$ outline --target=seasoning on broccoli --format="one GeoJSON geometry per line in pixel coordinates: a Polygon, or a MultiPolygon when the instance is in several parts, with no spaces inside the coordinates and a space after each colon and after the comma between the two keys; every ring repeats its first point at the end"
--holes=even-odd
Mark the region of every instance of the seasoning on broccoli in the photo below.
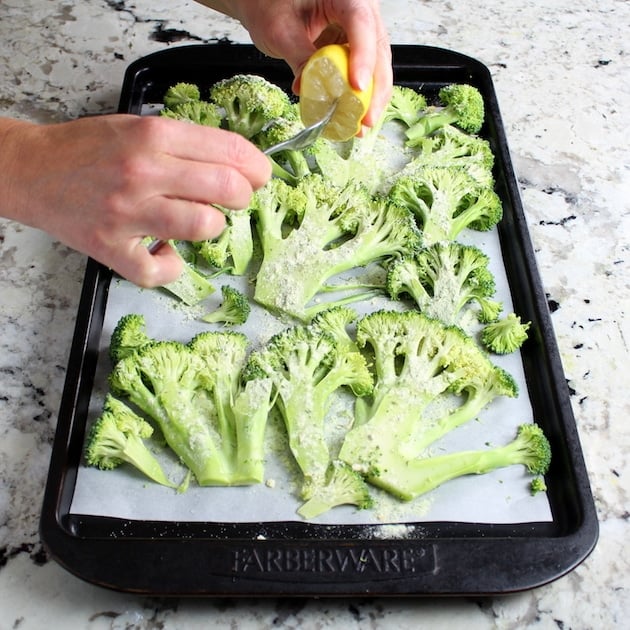
{"type": "Polygon", "coordinates": [[[86,441],[85,454],[87,464],[105,470],[111,470],[126,462],[130,464],[152,480],[162,485],[173,488],[178,488],[178,484],[171,482],[166,475],[157,459],[145,444],[144,440],[150,438],[154,428],[122,402],[107,394],[102,412],[92,426],[86,441]]]}
{"type": "Polygon", "coordinates": [[[522,322],[520,317],[513,313],[509,313],[507,316],[495,322],[491,322],[485,325],[481,332],[481,341],[487,349],[496,354],[506,354],[514,352],[519,349],[528,338],[528,330],[530,326],[530,322],[522,322]]]}
{"type": "Polygon", "coordinates": [[[207,323],[211,323],[231,325],[239,325],[245,323],[249,316],[251,309],[247,296],[228,284],[221,287],[222,297],[222,302],[217,308],[203,316],[202,320],[207,323]]]}
{"type": "Polygon", "coordinates": [[[477,88],[468,84],[451,84],[440,88],[438,95],[440,104],[427,109],[422,117],[406,131],[407,143],[412,146],[446,125],[454,125],[471,134],[479,132],[484,122],[485,112],[483,97],[477,88]]]}

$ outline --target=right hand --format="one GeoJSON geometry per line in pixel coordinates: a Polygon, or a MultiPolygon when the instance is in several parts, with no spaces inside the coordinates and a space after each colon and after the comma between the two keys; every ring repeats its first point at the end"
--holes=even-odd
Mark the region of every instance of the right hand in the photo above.
{"type": "Polygon", "coordinates": [[[153,255],[142,242],[146,235],[162,239],[201,240],[217,237],[225,226],[225,216],[213,204],[236,210],[247,206],[254,191],[265,184],[271,175],[270,162],[253,144],[231,132],[164,118],[116,114],[51,125],[43,125],[0,119],[2,215],[45,231],[67,245],[96,259],[131,281],[143,287],[159,286],[176,279],[181,272],[181,260],[169,246],[160,247],[153,255]]]}

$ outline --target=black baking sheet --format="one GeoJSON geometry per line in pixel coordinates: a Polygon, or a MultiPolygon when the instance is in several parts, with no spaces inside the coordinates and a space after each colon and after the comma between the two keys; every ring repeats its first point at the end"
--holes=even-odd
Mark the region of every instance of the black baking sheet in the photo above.
{"type": "MultiPolygon", "coordinates": [[[[483,92],[488,115],[482,134],[489,139],[496,156],[496,188],[504,203],[504,217],[497,231],[514,311],[532,323],[530,339],[520,354],[527,391],[536,419],[552,442],[553,462],[547,478],[550,518],[538,521],[506,523],[429,520],[407,523],[403,533],[394,526],[384,535],[380,525],[262,521],[147,520],[75,513],[71,508],[77,484],[87,417],[95,381],[112,278],[111,272],[92,260],[88,262],[58,421],[41,521],[41,536],[52,557],[82,579],[115,589],[159,595],[315,595],[319,596],[400,595],[464,595],[502,593],[526,589],[554,580],[574,568],[588,555],[596,543],[598,527],[565,380],[520,201],[492,81],[487,68],[475,60],[450,51],[420,46],[393,46],[395,81],[431,93],[446,83],[470,82],[483,92]]],[[[122,87],[119,111],[140,114],[145,103],[160,103],[167,87],[182,80],[197,83],[203,90],[221,78],[242,72],[257,73],[288,89],[292,78],[286,64],[264,57],[250,45],[215,44],[174,48],[142,58],[129,66],[122,87]]]]}

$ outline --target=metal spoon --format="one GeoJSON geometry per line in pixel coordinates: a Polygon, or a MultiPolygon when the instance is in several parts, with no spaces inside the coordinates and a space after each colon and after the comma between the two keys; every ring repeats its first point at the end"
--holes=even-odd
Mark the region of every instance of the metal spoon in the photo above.
{"type": "MultiPolygon", "coordinates": [[[[329,123],[336,109],[338,101],[336,100],[323,118],[314,124],[307,127],[299,132],[294,136],[286,140],[271,146],[262,151],[264,154],[269,156],[281,151],[289,149],[294,150],[302,150],[312,145],[319,137],[328,123],[329,123]]],[[[155,253],[166,241],[157,238],[148,245],[148,252],[155,253]]]]}

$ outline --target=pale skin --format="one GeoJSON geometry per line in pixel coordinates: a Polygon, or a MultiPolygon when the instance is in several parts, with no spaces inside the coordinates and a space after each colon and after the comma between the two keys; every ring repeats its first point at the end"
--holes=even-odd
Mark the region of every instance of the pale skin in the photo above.
{"type": "MultiPolygon", "coordinates": [[[[211,204],[235,210],[246,208],[254,191],[263,186],[271,176],[270,161],[252,144],[234,133],[164,118],[115,114],[90,117],[59,124],[42,125],[0,117],[0,196],[0,215],[44,231],[68,246],[94,258],[132,282],[145,287],[159,286],[176,279],[181,271],[181,260],[168,245],[150,254],[142,240],[148,235],[161,239],[201,240],[219,236],[225,225],[225,216],[211,204]]],[[[374,100],[363,122],[369,127],[375,122],[391,94],[391,52],[378,10],[378,2],[367,0],[308,1],[302,0],[247,0],[219,2],[199,0],[203,4],[238,19],[249,32],[255,45],[270,56],[285,59],[295,74],[294,89],[299,94],[300,70],[312,52],[323,43],[349,41],[351,48],[350,81],[360,89],[374,76],[374,100]]]]}

